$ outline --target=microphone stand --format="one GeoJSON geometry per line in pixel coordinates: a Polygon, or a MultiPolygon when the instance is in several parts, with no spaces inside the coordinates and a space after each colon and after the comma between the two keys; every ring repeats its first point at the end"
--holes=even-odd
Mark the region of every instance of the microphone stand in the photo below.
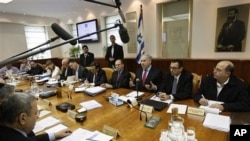
{"type": "Polygon", "coordinates": [[[135,97],[137,100],[141,100],[142,99],[140,95],[139,97],[139,89],[138,91],[139,87],[138,89],[139,85],[139,81],[140,80],[136,79],[136,88],[137,96],[135,97]]]}
{"type": "Polygon", "coordinates": [[[132,104],[131,100],[127,100],[127,102],[130,106],[131,104],[131,107],[136,108],[134,109],[139,110],[140,114],[140,115],[139,119],[142,120],[142,116],[141,113],[145,114],[146,119],[145,120],[147,123],[147,114],[144,110],[143,112],[143,108],[144,104],[141,109],[140,109],[136,107],[132,104]]]}
{"type": "Polygon", "coordinates": [[[106,31],[117,27],[121,25],[122,24],[116,24],[112,27],[106,28],[107,29],[99,30],[99,31],[88,34],[78,37],[67,40],[64,42],[48,47],[39,49],[29,53],[25,53],[18,56],[15,56],[0,62],[0,67],[1,67],[14,62],[28,57],[32,56],[36,54],[41,53],[47,50],[55,48],[68,43],[72,41],[87,37],[94,34],[104,32],[102,31],[106,31]]]}

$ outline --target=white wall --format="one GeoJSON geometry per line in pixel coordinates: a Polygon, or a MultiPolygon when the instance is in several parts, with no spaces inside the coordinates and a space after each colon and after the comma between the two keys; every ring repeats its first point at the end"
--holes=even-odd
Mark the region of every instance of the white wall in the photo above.
{"type": "MultiPolygon", "coordinates": [[[[247,3],[249,3],[249,0],[193,0],[193,15],[192,28],[191,35],[192,33],[191,42],[191,58],[212,58],[210,59],[218,58],[245,59],[249,58],[250,48],[250,40],[248,39],[246,41],[246,48],[245,52],[239,53],[218,53],[214,52],[216,25],[217,8],[222,7],[233,5],[237,5],[247,3]]],[[[161,11],[157,7],[158,4],[171,1],[173,0],[126,0],[126,4],[123,0],[122,7],[124,13],[136,11],[138,17],[139,15],[140,5],[143,4],[144,24],[144,37],[146,53],[150,53],[154,57],[159,56],[160,52],[159,48],[161,36],[161,32],[159,30],[158,32],[160,20],[156,17],[159,16],[156,11],[161,11]]],[[[99,9],[89,9],[81,15],[67,19],[42,18],[40,17],[10,14],[1,14],[0,23],[12,23],[25,24],[29,23],[34,24],[48,25],[49,26],[54,22],[60,22],[60,24],[64,29],[69,31],[69,24],[80,22],[86,20],[97,18],[99,19],[99,28],[104,30],[104,16],[109,15],[118,14],[117,9],[101,5],[99,9]]],[[[103,57],[104,55],[102,47],[106,45],[105,36],[105,31],[101,35],[101,41],[97,43],[88,44],[90,51],[95,53],[95,57],[103,57]]],[[[68,56],[68,50],[71,45],[67,44],[52,50],[52,57],[63,57],[68,56]]],[[[127,45],[125,44],[123,45],[124,49],[125,57],[129,58],[137,56],[135,53],[127,53],[127,45]]],[[[54,37],[55,35],[48,26],[49,36],[54,37]]],[[[13,47],[20,46],[19,41],[15,40],[17,41],[13,47]]],[[[64,40],[60,40],[51,44],[53,45],[62,42],[64,40]]],[[[0,43],[0,49],[7,46],[0,43]]],[[[247,36],[249,38],[250,36],[250,32],[248,29],[247,36]]],[[[21,45],[20,48],[24,49],[26,45],[21,45]]],[[[17,50],[13,49],[13,53],[18,53],[17,50]]],[[[248,22],[248,27],[250,27],[250,22],[248,22]]],[[[4,33],[0,33],[0,38],[2,35],[4,33]]],[[[10,43],[14,41],[9,39],[10,43]]]]}

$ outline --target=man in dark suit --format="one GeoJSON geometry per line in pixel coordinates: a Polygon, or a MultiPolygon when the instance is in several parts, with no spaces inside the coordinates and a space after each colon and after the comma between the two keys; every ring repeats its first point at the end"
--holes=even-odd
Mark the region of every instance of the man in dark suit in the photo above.
{"type": "Polygon", "coordinates": [[[233,63],[230,61],[220,61],[216,66],[214,69],[213,74],[203,78],[200,87],[198,91],[194,97],[194,100],[198,103],[202,105],[207,106],[208,104],[208,100],[214,100],[224,102],[223,104],[220,104],[216,103],[208,106],[212,108],[216,108],[220,110],[221,111],[227,111],[234,112],[249,111],[250,109],[250,99],[248,94],[247,91],[245,83],[241,80],[233,75],[234,67],[233,63]]]}
{"type": "Polygon", "coordinates": [[[176,100],[180,100],[184,99],[191,98],[192,91],[192,87],[193,75],[189,72],[183,68],[183,62],[180,60],[172,60],[169,67],[170,71],[171,72],[167,72],[165,75],[158,93],[161,100],[165,100],[169,99],[176,100]]]}
{"type": "Polygon", "coordinates": [[[238,9],[236,8],[230,8],[228,12],[228,17],[226,22],[224,23],[222,28],[219,34],[217,42],[217,51],[242,51],[242,41],[245,37],[246,32],[245,25],[243,21],[237,19],[238,11],[238,9]]]}
{"type": "Polygon", "coordinates": [[[108,47],[106,52],[105,59],[108,63],[108,67],[115,68],[115,61],[118,59],[124,59],[124,56],[123,47],[117,44],[116,43],[115,41],[116,39],[114,35],[112,35],[111,34],[110,39],[112,45],[108,47]]]}
{"type": "Polygon", "coordinates": [[[86,81],[85,79],[85,83],[94,83],[96,87],[97,86],[101,86],[100,85],[107,82],[106,74],[104,70],[102,70],[100,64],[97,62],[92,62],[90,66],[91,66],[91,71],[88,75],[86,81]]]}
{"type": "Polygon", "coordinates": [[[13,94],[8,94],[2,99],[0,109],[0,140],[17,141],[50,141],[68,136],[71,132],[71,131],[67,129],[60,132],[62,133],[59,134],[44,134],[37,136],[36,137],[32,131],[35,125],[39,112],[37,108],[37,102],[36,98],[32,95],[25,93],[19,94],[21,93],[15,93],[13,94]]]}
{"type": "Polygon", "coordinates": [[[130,77],[130,72],[129,72],[126,70],[124,70],[124,64],[122,59],[117,59],[115,62],[116,71],[113,72],[112,75],[111,79],[106,83],[105,83],[100,86],[107,88],[129,88],[129,82],[131,75],[130,77]]]}
{"type": "Polygon", "coordinates": [[[138,90],[143,91],[149,91],[156,92],[159,88],[161,83],[162,77],[162,72],[156,68],[151,65],[152,61],[152,56],[148,54],[143,54],[141,57],[141,68],[136,71],[136,76],[134,81],[130,80],[129,84],[131,88],[135,88],[136,87],[136,83],[138,83],[138,90]],[[138,80],[139,80],[139,82],[135,82],[138,80]]]}
{"type": "Polygon", "coordinates": [[[72,76],[73,74],[73,69],[69,67],[69,59],[68,58],[64,58],[62,61],[61,72],[62,72],[60,76],[60,80],[66,80],[68,76],[72,76]]]}
{"type": "Polygon", "coordinates": [[[82,48],[83,52],[80,56],[80,65],[83,65],[81,66],[86,67],[90,65],[94,60],[94,54],[90,52],[89,51],[88,46],[87,45],[83,45],[82,48]]]}
{"type": "Polygon", "coordinates": [[[43,66],[41,66],[35,62],[33,61],[30,62],[31,67],[30,70],[27,71],[27,73],[33,75],[41,74],[46,71],[41,67],[43,66]]]}
{"type": "Polygon", "coordinates": [[[86,80],[87,76],[88,76],[89,72],[86,68],[80,65],[75,61],[77,60],[70,60],[69,66],[73,69],[73,75],[75,75],[77,80],[81,80],[82,81],[86,80]]]}

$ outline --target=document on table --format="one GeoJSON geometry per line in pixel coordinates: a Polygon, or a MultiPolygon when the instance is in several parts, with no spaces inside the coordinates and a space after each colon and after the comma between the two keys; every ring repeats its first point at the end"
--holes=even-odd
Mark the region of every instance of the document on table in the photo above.
{"type": "Polygon", "coordinates": [[[185,114],[186,113],[187,105],[177,104],[170,104],[169,109],[168,107],[167,113],[172,113],[172,108],[178,108],[178,114],[185,114]]]}
{"type": "Polygon", "coordinates": [[[39,115],[39,119],[40,118],[47,115],[51,113],[51,111],[47,110],[41,110],[39,115]]]}
{"type": "Polygon", "coordinates": [[[160,100],[161,99],[157,96],[155,95],[153,96],[149,99],[161,102],[168,103],[168,104],[172,103],[173,100],[169,99],[164,101],[160,100]]]}
{"type": "Polygon", "coordinates": [[[44,131],[47,133],[55,133],[68,128],[68,127],[62,124],[59,124],[46,130],[44,131]]]}
{"type": "MultiPolygon", "coordinates": [[[[137,91],[133,91],[129,93],[125,96],[130,97],[136,97],[137,95],[137,91]]],[[[138,92],[138,96],[142,96],[144,93],[145,92],[138,92]]]]}
{"type": "Polygon", "coordinates": [[[51,116],[47,117],[37,122],[36,122],[35,126],[33,130],[34,133],[36,133],[45,129],[61,122],[61,121],[51,116]]]}
{"type": "Polygon", "coordinates": [[[226,132],[229,132],[231,120],[229,116],[219,115],[208,113],[207,113],[203,123],[203,126],[213,129],[226,132]]]}
{"type": "Polygon", "coordinates": [[[91,133],[92,135],[92,132],[88,130],[80,128],[77,129],[70,135],[60,140],[61,141],[86,141],[86,139],[91,133]]]}
{"type": "Polygon", "coordinates": [[[218,114],[222,111],[218,110],[220,109],[214,108],[209,107],[213,104],[222,104],[225,102],[210,100],[208,100],[208,105],[206,106],[200,105],[202,106],[198,107],[205,110],[205,113],[211,113],[218,114]]]}
{"type": "Polygon", "coordinates": [[[93,133],[89,135],[86,139],[86,140],[93,141],[109,141],[114,138],[112,137],[114,136],[107,135],[101,132],[96,130],[97,131],[91,132],[93,133]]]}
{"type": "Polygon", "coordinates": [[[82,102],[81,101],[80,105],[88,110],[95,109],[95,108],[102,107],[102,105],[95,100],[88,100],[90,101],[82,102]]]}

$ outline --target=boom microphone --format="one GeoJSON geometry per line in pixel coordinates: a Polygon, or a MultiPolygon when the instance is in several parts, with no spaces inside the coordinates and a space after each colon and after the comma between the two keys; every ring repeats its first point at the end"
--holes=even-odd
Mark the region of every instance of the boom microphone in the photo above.
{"type": "Polygon", "coordinates": [[[119,26],[119,32],[120,38],[123,43],[128,43],[130,39],[128,33],[127,29],[121,24],[117,25],[119,26]]]}
{"type": "Polygon", "coordinates": [[[115,0],[116,6],[118,8],[118,12],[124,24],[125,22],[126,24],[126,20],[123,12],[120,6],[121,6],[121,4],[120,0],[115,0]]]}
{"type": "MultiPolygon", "coordinates": [[[[60,37],[64,40],[68,40],[73,38],[71,35],[62,28],[56,23],[53,23],[51,26],[52,30],[60,37]]],[[[76,40],[75,40],[68,42],[72,45],[76,45],[77,44],[76,40]]]]}

